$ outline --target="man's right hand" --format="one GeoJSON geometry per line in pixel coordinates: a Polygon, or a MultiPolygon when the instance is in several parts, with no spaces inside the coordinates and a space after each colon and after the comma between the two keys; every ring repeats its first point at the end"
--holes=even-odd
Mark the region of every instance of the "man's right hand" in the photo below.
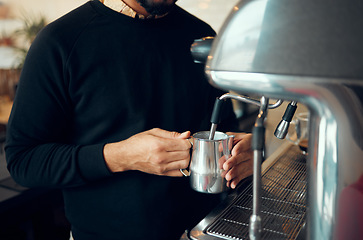
{"type": "Polygon", "coordinates": [[[107,165],[112,172],[121,172],[131,170],[136,170],[152,174],[168,176],[183,176],[179,170],[188,167],[190,159],[189,151],[192,145],[186,139],[190,137],[190,132],[188,131],[183,133],[171,132],[156,128],[151,130],[139,133],[123,141],[106,144],[104,148],[104,158],[107,165]]]}

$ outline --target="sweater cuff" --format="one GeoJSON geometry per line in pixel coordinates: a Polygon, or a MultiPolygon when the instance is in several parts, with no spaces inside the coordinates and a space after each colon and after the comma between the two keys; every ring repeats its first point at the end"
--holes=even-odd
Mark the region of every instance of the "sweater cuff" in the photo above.
{"type": "Polygon", "coordinates": [[[96,180],[107,177],[112,176],[112,173],[108,168],[106,164],[104,159],[103,152],[104,144],[95,144],[97,145],[93,145],[85,146],[81,147],[78,153],[78,158],[79,168],[82,175],[86,180],[96,180]]]}

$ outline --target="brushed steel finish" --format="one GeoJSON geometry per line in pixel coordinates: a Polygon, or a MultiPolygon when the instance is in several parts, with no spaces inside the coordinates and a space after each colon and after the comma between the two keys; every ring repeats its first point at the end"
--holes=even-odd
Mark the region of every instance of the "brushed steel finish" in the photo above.
{"type": "Polygon", "coordinates": [[[198,192],[215,194],[223,192],[228,190],[226,179],[220,175],[224,171],[221,167],[220,161],[222,162],[230,157],[230,153],[232,146],[234,137],[235,136],[216,131],[213,140],[209,140],[209,131],[203,131],[193,134],[191,139],[193,143],[193,148],[191,158],[189,175],[190,177],[190,186],[198,192]]]}
{"type": "Polygon", "coordinates": [[[361,26],[363,19],[363,2],[359,0],[342,1],[338,0],[323,1],[305,0],[241,0],[233,9],[213,43],[207,63],[207,69],[222,71],[237,71],[283,75],[312,76],[335,78],[341,78],[360,79],[363,73],[361,65],[363,61],[363,49],[362,45],[363,33],[361,26]]]}
{"type": "Polygon", "coordinates": [[[363,87],[363,81],[357,81],[349,79],[335,79],[293,76],[252,73],[220,72],[210,72],[211,77],[215,83],[243,94],[250,92],[263,94],[267,96],[296,100],[308,106],[311,114],[311,119],[309,135],[309,200],[309,209],[307,221],[307,232],[309,239],[332,239],[336,230],[337,214],[337,207],[340,195],[343,189],[358,181],[359,177],[363,176],[363,127],[363,106],[360,98],[363,87]],[[259,83],[268,84],[268,88],[258,88],[259,83]],[[263,79],[262,83],[249,80],[251,79],[263,79]]]}
{"type": "MultiPolygon", "coordinates": [[[[261,197],[261,222],[263,229],[261,235],[261,239],[301,239],[305,232],[304,225],[306,214],[306,197],[307,193],[306,164],[306,156],[303,155],[298,147],[285,141],[285,145],[277,150],[275,155],[268,158],[268,165],[264,165],[264,168],[261,180],[262,186],[261,197]]],[[[238,240],[249,239],[249,222],[250,216],[253,210],[253,184],[247,179],[232,192],[225,201],[213,211],[187,234],[190,239],[208,240],[233,239],[238,240]]]]}
{"type": "MultiPolygon", "coordinates": [[[[253,1],[242,1],[234,8],[214,42],[206,67],[206,72],[213,86],[240,94],[251,94],[299,102],[307,105],[311,114],[308,165],[308,209],[306,227],[308,239],[332,239],[337,235],[339,218],[337,214],[342,191],[358,182],[363,175],[363,89],[363,32],[360,27],[363,20],[363,2],[356,0],[348,1],[278,0],[255,0],[253,1]]],[[[359,229],[354,230],[359,234],[359,229]]]]}

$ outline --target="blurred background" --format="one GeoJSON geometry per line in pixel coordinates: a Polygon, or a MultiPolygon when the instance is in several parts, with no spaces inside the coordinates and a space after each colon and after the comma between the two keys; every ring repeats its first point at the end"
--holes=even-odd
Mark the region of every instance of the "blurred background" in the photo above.
{"type": "MultiPolygon", "coordinates": [[[[18,67],[21,63],[22,57],[21,52],[9,48],[16,46],[23,48],[28,47],[35,34],[46,24],[58,18],[73,9],[88,1],[85,0],[54,0],[50,1],[44,0],[0,0],[0,47],[2,48],[0,54],[0,68],[18,67]]],[[[177,4],[207,22],[218,32],[224,20],[233,7],[238,2],[235,0],[179,0],[177,4]]]]}

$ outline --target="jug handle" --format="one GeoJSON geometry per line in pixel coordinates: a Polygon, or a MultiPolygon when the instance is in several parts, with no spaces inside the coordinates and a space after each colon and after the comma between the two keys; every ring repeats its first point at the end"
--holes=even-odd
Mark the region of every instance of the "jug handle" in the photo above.
{"type": "Polygon", "coordinates": [[[186,169],[179,169],[182,174],[186,177],[189,177],[190,176],[190,172],[186,169]]]}
{"type": "MultiPolygon", "coordinates": [[[[183,175],[183,176],[188,177],[190,176],[190,172],[186,169],[179,169],[180,171],[183,175]]],[[[192,138],[191,138],[186,139],[190,142],[191,146],[192,147],[193,147],[193,143],[192,138]]]]}

